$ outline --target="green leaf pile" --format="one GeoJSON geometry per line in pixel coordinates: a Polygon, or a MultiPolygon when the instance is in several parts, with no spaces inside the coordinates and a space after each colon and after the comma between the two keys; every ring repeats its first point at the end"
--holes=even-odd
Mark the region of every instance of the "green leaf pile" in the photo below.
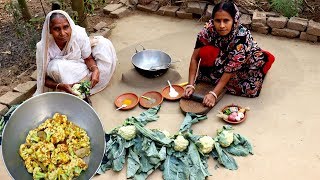
{"type": "Polygon", "coordinates": [[[86,95],[90,95],[91,82],[89,81],[81,81],[80,83],[80,87],[79,88],[80,92],[86,94],[86,95]]]}
{"type": "Polygon", "coordinates": [[[204,115],[198,115],[191,113],[187,113],[185,118],[179,130],[176,134],[168,136],[163,131],[156,129],[149,129],[144,126],[150,122],[156,121],[160,118],[157,114],[160,109],[160,105],[147,110],[136,117],[128,117],[121,126],[114,128],[109,134],[111,139],[107,142],[105,156],[99,169],[98,173],[101,174],[111,169],[118,172],[122,170],[127,160],[127,178],[131,179],[142,180],[146,179],[152,172],[158,168],[163,172],[163,178],[166,180],[184,180],[188,179],[193,180],[206,179],[206,177],[211,176],[208,170],[208,165],[207,161],[210,155],[220,164],[226,168],[232,170],[238,169],[238,165],[232,156],[246,156],[253,153],[252,147],[248,140],[242,135],[232,132],[233,128],[230,126],[225,126],[217,130],[217,137],[205,137],[211,141],[213,150],[208,154],[204,154],[199,151],[201,144],[201,139],[204,135],[196,135],[192,133],[191,125],[208,118],[204,115]],[[117,132],[120,128],[129,126],[137,131],[130,131],[130,135],[135,132],[134,136],[130,136],[130,140],[126,140],[117,132]],[[176,142],[175,140],[177,136],[183,136],[189,143],[184,145],[185,149],[180,149],[177,152],[174,148],[176,142]],[[230,137],[233,141],[230,144],[230,137]],[[225,143],[229,140],[228,144],[225,143]]]}

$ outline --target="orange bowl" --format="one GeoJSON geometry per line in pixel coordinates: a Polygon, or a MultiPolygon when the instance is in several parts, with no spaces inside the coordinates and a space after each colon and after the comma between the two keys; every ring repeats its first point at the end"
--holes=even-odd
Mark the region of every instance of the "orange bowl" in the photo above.
{"type": "Polygon", "coordinates": [[[147,92],[142,95],[139,100],[140,105],[145,108],[150,108],[158,105],[162,103],[163,101],[163,97],[160,92],[154,91],[149,91],[151,92],[147,92]],[[143,97],[151,98],[151,100],[149,100],[143,97]]]}
{"type": "Polygon", "coordinates": [[[115,102],[114,102],[117,108],[121,107],[123,104],[127,104],[127,107],[120,109],[123,110],[128,110],[133,109],[136,105],[137,107],[138,101],[139,103],[139,98],[136,94],[132,93],[126,93],[119,95],[115,100],[115,102]]]}
{"type": "Polygon", "coordinates": [[[162,93],[161,93],[164,98],[168,100],[177,100],[181,98],[183,96],[184,92],[184,88],[182,86],[176,85],[172,85],[173,88],[178,92],[178,96],[176,97],[171,97],[169,94],[170,90],[170,86],[166,86],[162,91],[162,93]]]}
{"type": "MultiPolygon", "coordinates": [[[[227,120],[222,119],[225,121],[231,124],[237,124],[241,123],[247,119],[247,111],[244,112],[244,116],[241,120],[240,118],[240,121],[232,121],[227,119],[227,120]]],[[[226,110],[231,107],[238,107],[238,109],[240,109],[244,108],[238,105],[232,104],[230,105],[228,105],[222,108],[221,110],[224,114],[225,110],[226,110]]]]}

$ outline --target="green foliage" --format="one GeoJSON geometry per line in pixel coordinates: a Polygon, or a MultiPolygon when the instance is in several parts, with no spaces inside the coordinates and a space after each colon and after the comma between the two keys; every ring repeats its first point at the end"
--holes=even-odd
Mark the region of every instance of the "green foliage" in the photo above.
{"type": "Polygon", "coordinates": [[[179,132],[183,132],[188,131],[191,129],[192,124],[194,124],[200,121],[207,119],[207,116],[205,115],[198,115],[191,113],[187,113],[185,118],[181,126],[180,127],[179,132]]]}
{"type": "MultiPolygon", "coordinates": [[[[155,121],[159,119],[158,112],[161,106],[156,106],[140,114],[139,116],[127,118],[121,126],[114,129],[109,133],[110,137],[106,146],[105,156],[99,169],[98,174],[102,174],[106,171],[111,169],[118,172],[124,168],[125,162],[127,167],[127,179],[144,180],[153,172],[158,168],[162,171],[163,179],[168,180],[204,180],[211,175],[208,170],[208,159],[210,155],[221,165],[230,170],[237,170],[238,166],[232,155],[237,156],[246,156],[253,153],[251,145],[247,139],[239,134],[233,133],[234,136],[232,144],[227,147],[221,147],[216,136],[213,140],[214,142],[214,148],[210,154],[205,154],[200,151],[196,143],[205,136],[196,135],[192,134],[191,126],[207,118],[205,115],[196,115],[191,113],[187,113],[178,133],[168,138],[160,129],[149,129],[145,127],[147,123],[155,121]],[[127,125],[135,126],[137,130],[136,136],[130,140],[126,140],[117,133],[117,129],[127,125]],[[175,142],[172,140],[181,135],[189,141],[187,148],[183,151],[177,151],[174,147],[175,142]]],[[[225,125],[217,132],[229,131],[233,130],[232,126],[225,125]]]]}
{"type": "Polygon", "coordinates": [[[37,30],[37,27],[43,23],[44,19],[43,17],[35,17],[31,19],[27,22],[22,20],[22,15],[20,10],[19,5],[16,1],[10,1],[6,3],[4,7],[5,11],[13,17],[13,23],[15,27],[15,32],[16,36],[20,39],[26,40],[30,41],[27,43],[31,54],[35,54],[36,48],[36,44],[39,40],[40,38],[40,34],[37,30]]]}
{"type": "Polygon", "coordinates": [[[271,7],[276,11],[280,13],[289,18],[295,16],[297,16],[301,8],[302,8],[303,0],[271,0],[271,7]]]}
{"type": "MultiPolygon", "coordinates": [[[[79,19],[79,17],[77,11],[72,10],[71,7],[71,1],[59,0],[50,0],[50,2],[54,2],[54,1],[59,3],[61,7],[61,9],[67,12],[76,24],[80,24],[82,23],[79,19]]],[[[94,14],[95,7],[98,6],[102,5],[107,1],[103,0],[83,0],[84,4],[84,12],[85,16],[91,15],[94,14]]],[[[84,21],[83,19],[82,21],[84,21]]]]}
{"type": "Polygon", "coordinates": [[[85,94],[88,95],[90,94],[91,82],[89,81],[84,81],[80,82],[80,89],[79,87],[80,92],[85,94]]]}
{"type": "Polygon", "coordinates": [[[19,7],[18,3],[11,0],[12,1],[7,2],[4,7],[4,8],[7,13],[12,15],[15,21],[16,20],[17,20],[21,18],[22,16],[20,9],[19,11],[19,7]]]}
{"type": "Polygon", "coordinates": [[[93,14],[94,12],[95,6],[96,2],[95,4],[94,0],[84,0],[85,13],[88,14],[93,14]]]}
{"type": "MultiPolygon", "coordinates": [[[[226,151],[222,148],[218,142],[215,143],[215,148],[212,153],[213,154],[217,154],[218,159],[217,157],[219,163],[223,165],[226,168],[230,170],[237,170],[238,168],[238,166],[235,160],[232,156],[228,155],[226,151]]],[[[217,155],[212,156],[214,157],[217,155]]]]}

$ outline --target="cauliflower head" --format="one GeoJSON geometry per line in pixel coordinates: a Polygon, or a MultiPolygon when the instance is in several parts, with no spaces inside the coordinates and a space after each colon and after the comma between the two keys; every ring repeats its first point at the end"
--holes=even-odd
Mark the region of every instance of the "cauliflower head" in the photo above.
{"type": "Polygon", "coordinates": [[[218,141],[222,147],[228,147],[233,141],[233,134],[234,136],[233,132],[226,130],[221,131],[218,135],[218,141]]]}
{"type": "Polygon", "coordinates": [[[136,134],[136,127],[133,125],[130,125],[126,126],[122,126],[120,129],[119,127],[118,134],[126,140],[133,140],[131,139],[135,138],[136,134]]]}
{"type": "Polygon", "coordinates": [[[210,153],[214,147],[214,143],[215,141],[209,136],[204,136],[200,138],[198,142],[199,142],[198,145],[199,143],[199,148],[200,152],[205,153],[203,154],[210,153]]]}
{"type": "Polygon", "coordinates": [[[77,94],[78,97],[82,99],[84,98],[80,90],[81,84],[74,84],[72,87],[72,91],[76,94],[77,94]]]}
{"type": "Polygon", "coordinates": [[[181,135],[178,135],[174,141],[174,150],[182,152],[183,151],[188,147],[189,143],[190,142],[181,135]]]}

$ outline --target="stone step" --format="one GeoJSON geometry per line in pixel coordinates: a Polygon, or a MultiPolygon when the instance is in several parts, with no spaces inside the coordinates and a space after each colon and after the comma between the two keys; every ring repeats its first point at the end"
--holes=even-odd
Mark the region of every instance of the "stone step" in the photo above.
{"type": "Polygon", "coordinates": [[[137,5],[137,9],[142,11],[149,12],[156,12],[160,7],[160,6],[159,2],[153,1],[152,2],[146,5],[137,4],[139,5],[137,5]]]}
{"type": "Polygon", "coordinates": [[[288,29],[290,29],[304,32],[306,29],[308,25],[308,20],[303,18],[293,17],[289,19],[287,26],[288,29]]]}
{"type": "Polygon", "coordinates": [[[178,11],[180,7],[178,6],[163,6],[158,10],[157,14],[162,15],[175,17],[176,16],[176,12],[178,11]]]}
{"type": "Polygon", "coordinates": [[[309,41],[316,42],[318,41],[318,36],[312,35],[309,34],[305,32],[301,32],[300,37],[301,40],[309,41]]]}
{"type": "Polygon", "coordinates": [[[108,15],[109,14],[114,11],[122,7],[124,5],[120,3],[118,4],[109,4],[103,8],[103,12],[108,15]]]}
{"type": "Polygon", "coordinates": [[[102,28],[102,29],[94,33],[91,33],[90,36],[102,36],[106,38],[110,37],[112,30],[108,28],[102,28]]]}
{"type": "Polygon", "coordinates": [[[102,29],[103,28],[107,27],[108,24],[105,22],[102,21],[100,22],[99,23],[95,25],[93,29],[95,30],[93,31],[98,31],[102,29]]]}
{"type": "Polygon", "coordinates": [[[124,17],[128,15],[130,11],[127,7],[122,7],[118,9],[114,11],[113,10],[110,14],[110,17],[115,18],[120,18],[124,17]]]}
{"type": "Polygon", "coordinates": [[[0,115],[5,115],[5,114],[9,109],[6,105],[0,104],[0,115]]]}
{"type": "Polygon", "coordinates": [[[267,21],[267,24],[272,28],[276,28],[280,29],[285,28],[286,25],[288,21],[288,18],[286,17],[269,17],[267,21]]]}
{"type": "Polygon", "coordinates": [[[204,12],[206,7],[206,3],[202,2],[198,3],[200,2],[188,2],[187,5],[186,12],[190,13],[199,14],[197,15],[202,15],[204,12]]]}
{"type": "Polygon", "coordinates": [[[37,79],[37,70],[35,70],[30,77],[31,79],[36,81],[37,79]]]}
{"type": "Polygon", "coordinates": [[[0,103],[5,105],[10,106],[21,103],[23,101],[29,98],[32,94],[16,92],[8,91],[10,92],[8,92],[2,96],[0,98],[0,103]]]}
{"type": "Polygon", "coordinates": [[[181,9],[176,12],[177,17],[184,19],[193,19],[193,17],[192,13],[189,13],[184,10],[186,9],[181,9]]]}
{"type": "Polygon", "coordinates": [[[299,37],[300,33],[300,31],[290,29],[286,28],[282,29],[273,28],[271,34],[273,35],[280,36],[284,37],[293,38],[299,37]]]}
{"type": "Polygon", "coordinates": [[[206,8],[205,19],[204,17],[205,21],[206,21],[210,20],[212,16],[212,12],[214,7],[213,5],[208,5],[207,10],[206,8]]]}
{"type": "Polygon", "coordinates": [[[243,14],[240,16],[240,20],[239,20],[241,24],[242,24],[247,27],[250,26],[251,26],[252,21],[251,16],[252,15],[243,14]]]}
{"type": "Polygon", "coordinates": [[[316,22],[312,20],[310,20],[308,26],[307,31],[305,31],[309,34],[317,36],[320,36],[320,23],[316,22]]]}
{"type": "Polygon", "coordinates": [[[36,86],[37,82],[35,81],[30,81],[20,84],[13,89],[13,91],[17,92],[26,93],[34,93],[36,89],[36,86]]]}
{"type": "Polygon", "coordinates": [[[254,11],[253,13],[252,22],[253,23],[252,26],[254,26],[254,24],[258,24],[258,23],[266,25],[267,20],[266,18],[266,14],[263,12],[258,11],[254,11]]]}

